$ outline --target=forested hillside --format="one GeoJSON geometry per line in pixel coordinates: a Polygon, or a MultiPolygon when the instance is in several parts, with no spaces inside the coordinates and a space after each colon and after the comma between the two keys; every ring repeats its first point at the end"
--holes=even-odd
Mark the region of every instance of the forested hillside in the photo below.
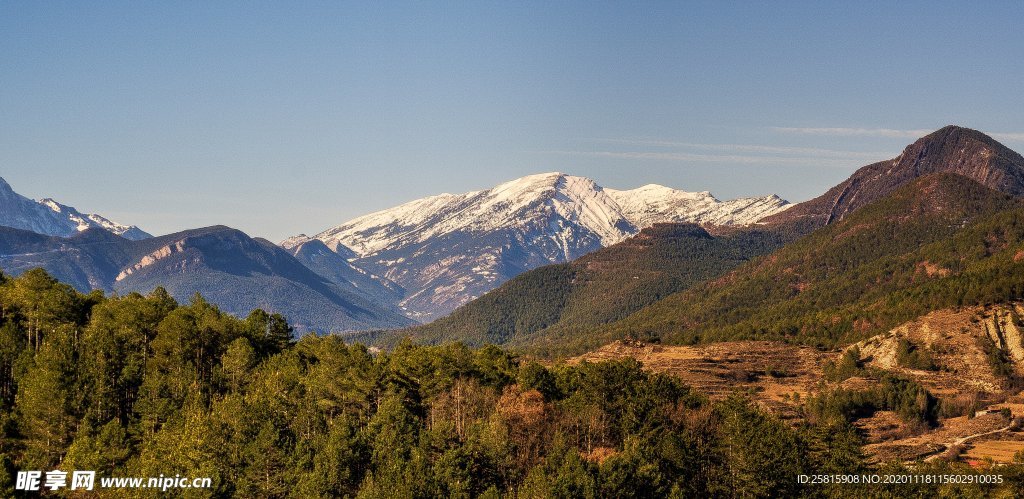
{"type": "Polygon", "coordinates": [[[685,343],[735,339],[772,339],[831,346],[846,345],[933,310],[973,304],[1000,303],[1024,297],[1024,212],[1018,200],[957,175],[939,174],[920,178],[891,195],[768,256],[741,267],[722,278],[667,298],[585,340],[599,343],[619,335],[645,333],[659,336],[665,341],[685,343]]]}
{"type": "Polygon", "coordinates": [[[1017,232],[1022,214],[1019,195],[1024,184],[1024,158],[981,132],[949,125],[912,143],[896,158],[864,166],[845,181],[819,197],[762,220],[758,225],[709,234],[696,226],[660,226],[565,265],[544,267],[528,272],[433,323],[404,330],[363,334],[356,338],[388,347],[407,336],[418,342],[464,341],[473,344],[496,343],[548,357],[580,354],[619,339],[689,343],[739,339],[770,339],[833,347],[854,342],[928,312],[943,308],[1020,299],[1023,285],[1019,277],[1023,240],[1017,232]]]}
{"type": "Polygon", "coordinates": [[[627,240],[584,256],[570,263],[547,266],[524,273],[451,314],[429,324],[376,337],[370,335],[355,337],[375,340],[375,344],[392,346],[400,339],[407,336],[418,342],[433,343],[456,340],[473,345],[508,343],[529,335],[554,337],[575,334],[622,318],[673,293],[719,276],[756,256],[771,252],[799,235],[799,228],[794,224],[764,228],[733,229],[724,234],[714,235],[694,224],[658,224],[627,240]]]}
{"type": "MultiPolygon", "coordinates": [[[[243,320],[224,314],[199,297],[181,306],[160,289],[147,296],[132,294],[117,298],[80,294],[36,269],[0,284],[0,494],[12,495],[12,477],[17,470],[96,470],[100,476],[184,476],[213,478],[213,490],[189,489],[190,496],[295,497],[715,497],[845,496],[867,488],[800,485],[797,474],[865,471],[859,447],[860,438],[842,414],[820,403],[810,406],[815,424],[784,422],[759,409],[740,394],[714,403],[669,376],[647,372],[634,360],[549,366],[524,362],[493,346],[474,350],[457,343],[430,347],[404,343],[388,354],[373,354],[361,345],[347,345],[337,336],[307,336],[295,343],[283,318],[256,310],[243,320]]],[[[880,407],[922,390],[911,382],[893,382],[898,391],[872,403],[880,407]]],[[[974,473],[960,465],[934,464],[917,467],[915,473],[974,473]]],[[[1023,485],[1019,468],[1002,468],[1004,491],[1023,485]]],[[[921,485],[905,489],[926,495],[955,490],[951,486],[921,485]]],[[[109,497],[151,496],[144,491],[107,490],[109,497]]],[[[988,487],[955,488],[971,496],[993,491],[988,487]]],[[[923,417],[917,409],[909,409],[908,417],[923,417]]]]}

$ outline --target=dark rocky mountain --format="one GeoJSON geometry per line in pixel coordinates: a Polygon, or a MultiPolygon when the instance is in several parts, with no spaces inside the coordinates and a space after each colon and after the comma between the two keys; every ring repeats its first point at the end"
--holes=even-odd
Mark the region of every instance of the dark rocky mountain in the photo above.
{"type": "Polygon", "coordinates": [[[83,291],[94,289],[124,293],[135,291],[147,293],[159,285],[165,288],[178,300],[188,300],[197,292],[230,313],[243,316],[256,307],[289,317],[299,333],[310,331],[343,331],[372,328],[402,327],[413,322],[386,307],[380,306],[357,290],[334,283],[314,273],[283,249],[265,240],[251,238],[239,231],[223,226],[216,226],[137,241],[130,241],[99,229],[90,229],[69,238],[46,236],[18,229],[0,228],[0,266],[6,272],[17,275],[31,268],[42,267],[59,279],[83,291]]]}
{"type": "Polygon", "coordinates": [[[783,212],[764,218],[762,222],[789,222],[802,219],[818,226],[840,221],[856,210],[884,197],[917,178],[934,173],[953,173],[973,180],[992,189],[1015,196],[1024,195],[1024,157],[979,131],[956,126],[947,126],[919,139],[909,146],[896,158],[862,167],[849,178],[815,199],[797,205],[783,212]]]}

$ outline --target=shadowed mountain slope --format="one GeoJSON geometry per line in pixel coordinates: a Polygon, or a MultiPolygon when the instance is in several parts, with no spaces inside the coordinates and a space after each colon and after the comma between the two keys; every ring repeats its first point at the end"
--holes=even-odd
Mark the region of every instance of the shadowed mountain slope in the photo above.
{"type": "Polygon", "coordinates": [[[297,331],[345,331],[359,329],[405,326],[413,322],[397,313],[379,305],[355,290],[333,283],[310,270],[283,249],[265,240],[251,238],[237,230],[222,226],[215,226],[137,241],[130,241],[98,229],[91,229],[70,238],[50,237],[16,229],[0,228],[0,266],[6,272],[17,275],[31,268],[42,267],[59,279],[83,291],[94,289],[124,293],[135,291],[146,293],[161,285],[179,300],[187,300],[197,292],[230,313],[243,316],[255,307],[282,314],[293,322],[297,331]]]}
{"type": "Polygon", "coordinates": [[[979,131],[956,126],[947,126],[919,139],[909,146],[896,158],[862,167],[849,178],[815,199],[799,204],[788,210],[765,218],[763,222],[781,222],[806,219],[819,226],[842,220],[856,210],[884,197],[917,178],[936,173],[951,173],[963,176],[995,190],[1015,196],[1024,196],[1024,157],[979,131]]]}
{"type": "Polygon", "coordinates": [[[434,343],[456,339],[472,344],[505,343],[526,335],[559,335],[604,324],[623,318],[646,305],[703,281],[717,277],[755,256],[770,252],[795,237],[777,228],[744,230],[717,236],[694,224],[658,224],[625,241],[586,255],[570,263],[546,266],[522,274],[449,315],[426,325],[376,336],[377,343],[390,344],[407,335],[418,341],[434,343]]]}

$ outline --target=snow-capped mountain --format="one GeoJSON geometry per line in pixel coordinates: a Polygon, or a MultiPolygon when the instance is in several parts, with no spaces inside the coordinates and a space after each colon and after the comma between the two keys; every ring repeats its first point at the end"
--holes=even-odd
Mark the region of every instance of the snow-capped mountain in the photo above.
{"type": "Polygon", "coordinates": [[[4,179],[0,178],[0,225],[27,230],[46,235],[65,237],[70,236],[90,228],[100,228],[131,240],[137,240],[153,237],[135,226],[123,225],[96,214],[83,214],[74,208],[57,202],[49,198],[35,201],[16,193],[4,179]]]}
{"type": "MultiPolygon", "coordinates": [[[[433,320],[520,273],[542,265],[564,262],[635,235],[643,228],[659,222],[691,222],[722,225],[748,224],[789,207],[787,202],[775,196],[721,202],[706,192],[690,193],[654,185],[626,191],[604,189],[591,179],[557,173],[544,173],[509,181],[490,189],[459,194],[443,194],[425,198],[351,220],[314,236],[334,251],[355,253],[345,258],[353,264],[395,282],[407,291],[400,305],[408,316],[421,320],[433,320]]],[[[293,246],[298,238],[284,243],[293,246]]]]}
{"type": "Polygon", "coordinates": [[[765,217],[782,211],[791,206],[788,202],[775,195],[759,197],[741,198],[725,201],[718,200],[709,191],[689,192],[674,189],[655,184],[650,184],[639,188],[628,190],[605,189],[606,193],[618,204],[624,216],[639,228],[646,228],[656,223],[675,222],[686,222],[719,226],[738,225],[750,225],[765,217]]]}
{"type": "Polygon", "coordinates": [[[97,214],[83,214],[73,207],[61,204],[49,198],[37,201],[70,222],[75,224],[75,231],[80,232],[90,228],[101,228],[115,234],[131,240],[142,240],[153,236],[133,225],[126,225],[115,222],[97,214]]]}
{"type": "Polygon", "coordinates": [[[528,176],[501,184],[489,190],[475,191],[459,195],[443,194],[414,201],[389,209],[363,216],[314,236],[333,249],[340,244],[349,248],[362,257],[399,246],[407,246],[456,232],[467,231],[478,233],[527,224],[541,215],[559,217],[589,231],[591,235],[605,245],[614,243],[634,233],[636,229],[623,215],[616,202],[590,179],[554,173],[528,176]]]}

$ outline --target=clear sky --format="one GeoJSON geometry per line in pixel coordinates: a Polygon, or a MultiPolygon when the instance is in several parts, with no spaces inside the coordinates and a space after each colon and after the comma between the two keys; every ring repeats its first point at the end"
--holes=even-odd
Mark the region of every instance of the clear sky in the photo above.
{"type": "Polygon", "coordinates": [[[892,157],[922,132],[955,123],[989,132],[1017,151],[1024,151],[1024,1],[999,2],[506,2],[95,2],[0,1],[0,175],[27,197],[47,197],[158,233],[223,223],[275,241],[299,232],[314,233],[358,215],[427,195],[478,189],[533,172],[558,171],[591,177],[606,187],[629,188],[653,182],[687,190],[710,190],[720,198],[777,193],[793,201],[807,200],[848,176],[857,166],[892,157]]]}

